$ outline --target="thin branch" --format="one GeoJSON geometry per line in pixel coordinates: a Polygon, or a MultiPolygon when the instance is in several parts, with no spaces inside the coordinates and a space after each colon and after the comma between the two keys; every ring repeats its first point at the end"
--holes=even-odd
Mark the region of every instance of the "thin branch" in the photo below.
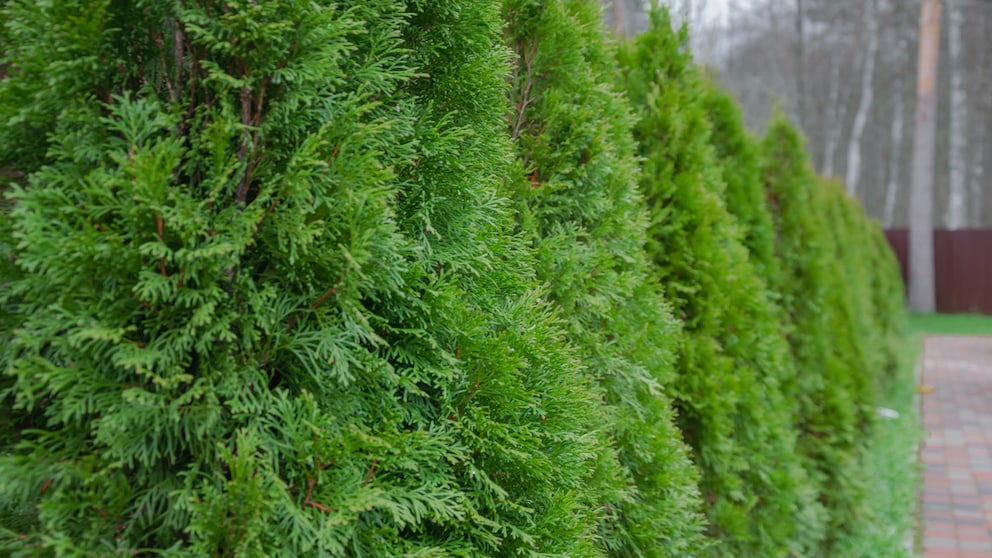
{"type": "Polygon", "coordinates": [[[316,483],[316,478],[308,478],[308,486],[307,493],[305,498],[304,505],[310,506],[325,512],[334,512],[333,508],[312,500],[312,493],[316,483]]]}
{"type": "MultiPolygon", "coordinates": [[[[156,228],[160,242],[161,240],[164,244],[164,224],[163,219],[161,215],[156,215],[155,220],[156,224],[156,228]]],[[[165,257],[161,255],[160,260],[160,271],[162,276],[167,276],[165,261],[165,257]]]]}
{"type": "Polygon", "coordinates": [[[521,128],[525,120],[524,116],[528,107],[534,100],[531,96],[531,91],[533,84],[533,69],[532,58],[536,52],[537,44],[532,44],[527,48],[521,49],[520,59],[525,65],[524,84],[520,98],[516,104],[515,121],[512,132],[511,137],[515,140],[519,138],[521,128]]]}
{"type": "Polygon", "coordinates": [[[361,485],[361,489],[362,488],[366,487],[373,478],[377,467],[378,459],[374,458],[372,462],[371,466],[366,476],[361,485]]]}

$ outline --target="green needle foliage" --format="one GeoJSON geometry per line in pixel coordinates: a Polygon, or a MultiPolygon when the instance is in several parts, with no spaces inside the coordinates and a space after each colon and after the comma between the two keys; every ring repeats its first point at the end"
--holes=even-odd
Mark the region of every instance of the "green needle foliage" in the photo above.
{"type": "MultiPolygon", "coordinates": [[[[710,553],[715,556],[780,556],[807,555],[823,536],[822,514],[795,449],[794,411],[782,392],[796,374],[773,302],[769,300],[766,285],[751,262],[741,227],[726,207],[723,176],[703,101],[706,91],[688,50],[685,30],[673,32],[667,12],[655,10],[651,28],[620,51],[619,61],[626,89],[639,117],[634,131],[645,163],[641,182],[650,210],[651,225],[648,251],[654,263],[656,279],[664,285],[677,314],[684,321],[686,336],[680,353],[679,373],[675,386],[680,425],[693,448],[702,474],[701,486],[711,526],[710,535],[719,542],[710,553]]],[[[748,179],[735,177],[734,202],[755,203],[756,196],[740,181],[748,179]]],[[[727,146],[724,154],[741,147],[727,146]]]]}
{"type": "Polygon", "coordinates": [[[866,520],[864,511],[868,490],[862,464],[867,452],[863,442],[870,437],[875,411],[875,395],[885,372],[895,370],[893,335],[901,335],[904,312],[896,301],[899,280],[890,251],[881,247],[878,226],[868,224],[862,209],[845,195],[840,185],[819,180],[812,171],[799,134],[780,114],[771,122],[763,145],[764,159],[762,175],[776,227],[776,252],[781,266],[773,282],[791,323],[790,344],[801,373],[790,394],[798,402],[801,430],[800,449],[816,467],[813,477],[829,515],[830,534],[818,555],[831,556],[833,544],[847,536],[857,522],[866,520]]]}
{"type": "Polygon", "coordinates": [[[775,273],[776,262],[774,249],[775,231],[770,211],[765,201],[765,194],[761,178],[761,155],[758,142],[745,127],[741,109],[730,95],[720,89],[711,77],[703,81],[699,99],[712,128],[709,138],[713,146],[725,188],[722,198],[728,211],[735,217],[742,230],[742,241],[749,251],[750,259],[763,279],[775,273]]]}
{"type": "MultiPolygon", "coordinates": [[[[874,448],[865,445],[866,438],[883,425],[875,425],[876,401],[878,396],[891,390],[890,382],[898,376],[900,363],[900,345],[905,343],[905,300],[897,263],[879,226],[867,218],[861,205],[846,194],[841,183],[821,180],[817,190],[822,200],[819,204],[826,212],[831,233],[828,237],[834,266],[830,274],[832,281],[828,298],[831,333],[835,334],[833,347],[846,375],[842,377],[848,397],[853,399],[856,413],[851,427],[857,434],[858,474],[865,476],[863,483],[873,487],[874,478],[866,476],[867,471],[864,462],[873,458],[874,448]]],[[[871,507],[871,502],[851,498],[852,502],[840,509],[836,520],[843,528],[837,542],[845,542],[848,533],[857,523],[856,518],[865,516],[864,507],[871,507]]],[[[874,499],[873,488],[869,488],[865,499],[874,499]]]]}
{"type": "Polygon", "coordinates": [[[0,445],[0,545],[14,556],[153,554],[172,556],[595,556],[595,530],[601,514],[587,505],[586,487],[597,462],[616,459],[594,434],[608,418],[548,304],[539,302],[530,249],[506,230],[508,214],[496,191],[511,159],[504,125],[506,61],[498,3],[473,0],[446,3],[379,0],[350,3],[275,1],[69,2],[6,2],[1,50],[11,75],[0,82],[0,160],[6,193],[0,228],[0,357],[3,434],[0,445]]]}
{"type": "Polygon", "coordinates": [[[830,556],[855,521],[871,521],[865,499],[876,391],[896,380],[905,318],[897,265],[879,229],[841,189],[813,175],[798,134],[780,117],[759,146],[746,132],[734,102],[702,78],[664,12],[654,13],[652,30],[617,53],[600,31],[599,4],[592,0],[322,0],[8,1],[0,8],[0,554],[15,556],[505,556],[539,557],[830,556]]]}
{"type": "Polygon", "coordinates": [[[900,373],[900,367],[905,367],[905,340],[909,332],[907,321],[906,294],[901,275],[900,265],[886,238],[880,223],[868,221],[868,241],[873,246],[870,261],[871,268],[874,272],[870,274],[875,312],[876,325],[882,337],[882,344],[879,348],[882,352],[882,381],[888,383],[901,381],[904,375],[900,373]]]}
{"type": "Polygon", "coordinates": [[[637,169],[628,104],[614,91],[613,54],[600,31],[598,2],[583,0],[508,0],[504,2],[509,44],[517,56],[513,69],[509,130],[518,147],[518,170],[507,186],[518,207],[520,228],[536,246],[538,276],[550,284],[550,295],[566,317],[569,339],[579,347],[588,374],[600,382],[611,413],[608,435],[619,451],[621,469],[603,458],[589,489],[603,513],[601,543],[609,556],[692,556],[699,552],[701,540],[697,477],[672,421],[671,403],[662,388],[673,383],[673,351],[679,333],[656,283],[651,280],[644,252],[646,217],[636,183],[637,169]]]}

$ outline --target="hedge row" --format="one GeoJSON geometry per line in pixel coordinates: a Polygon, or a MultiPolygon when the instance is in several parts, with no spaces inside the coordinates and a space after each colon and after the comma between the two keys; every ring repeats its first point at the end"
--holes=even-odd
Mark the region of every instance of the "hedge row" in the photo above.
{"type": "Polygon", "coordinates": [[[781,556],[824,556],[860,513],[867,489],[859,469],[878,384],[892,376],[904,313],[898,272],[879,230],[839,187],[815,177],[796,131],[779,118],[762,142],[746,133],[734,103],[702,75],[663,11],[655,12],[650,32],[621,45],[601,33],[599,3],[589,0],[315,1],[192,0],[169,2],[64,1],[56,3],[6,2],[0,20],[0,163],[0,551],[15,556],[781,556]]]}
{"type": "Polygon", "coordinates": [[[645,165],[640,184],[648,202],[651,219],[649,253],[655,265],[655,274],[684,325],[684,340],[678,360],[678,379],[673,383],[681,429],[694,450],[712,537],[725,540],[715,553],[728,556],[808,555],[820,530],[820,512],[797,452],[792,413],[784,389],[797,375],[767,286],[750,259],[740,224],[726,208],[726,187],[712,139],[711,124],[701,99],[707,94],[685,43],[687,34],[672,32],[667,16],[655,11],[651,28],[623,50],[619,59],[623,85],[639,117],[634,132],[645,165]]]}

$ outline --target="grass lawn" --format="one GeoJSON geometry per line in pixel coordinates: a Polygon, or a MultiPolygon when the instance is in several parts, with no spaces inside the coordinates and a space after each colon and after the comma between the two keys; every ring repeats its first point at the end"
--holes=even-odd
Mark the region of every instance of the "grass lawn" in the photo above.
{"type": "Polygon", "coordinates": [[[946,314],[911,314],[908,322],[910,334],[923,335],[929,334],[942,335],[992,335],[992,316],[965,314],[954,315],[946,314]]]}

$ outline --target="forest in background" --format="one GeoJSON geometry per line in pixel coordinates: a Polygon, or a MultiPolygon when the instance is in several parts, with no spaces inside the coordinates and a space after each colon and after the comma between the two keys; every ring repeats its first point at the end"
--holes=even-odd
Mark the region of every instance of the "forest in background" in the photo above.
{"type": "MultiPolygon", "coordinates": [[[[762,131],[773,107],[780,105],[806,136],[808,149],[819,173],[844,179],[850,192],[859,197],[869,214],[888,228],[907,227],[915,99],[920,6],[919,0],[664,0],[681,22],[689,22],[691,44],[700,62],[710,67],[721,83],[736,95],[751,130],[762,131]]],[[[934,223],[937,228],[959,229],[992,227],[992,195],[985,193],[992,156],[992,96],[988,92],[992,79],[992,2],[981,0],[945,0],[943,7],[938,95],[936,169],[934,179],[934,223]]],[[[623,33],[635,34],[647,26],[645,0],[604,0],[608,22],[616,28],[615,17],[621,15],[623,33]]]]}

